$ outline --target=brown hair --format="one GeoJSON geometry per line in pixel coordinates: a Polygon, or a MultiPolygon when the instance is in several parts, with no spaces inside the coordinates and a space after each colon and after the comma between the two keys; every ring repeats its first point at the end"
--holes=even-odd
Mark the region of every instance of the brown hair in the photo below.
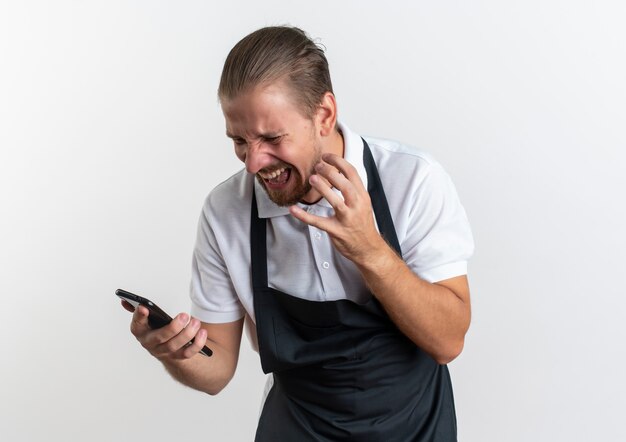
{"type": "Polygon", "coordinates": [[[225,61],[218,90],[219,99],[231,99],[244,92],[264,83],[268,84],[280,80],[285,80],[304,116],[312,118],[321,102],[322,96],[327,92],[333,92],[328,65],[323,49],[309,38],[305,32],[295,27],[277,26],[262,28],[246,36],[233,47],[225,61]]]}

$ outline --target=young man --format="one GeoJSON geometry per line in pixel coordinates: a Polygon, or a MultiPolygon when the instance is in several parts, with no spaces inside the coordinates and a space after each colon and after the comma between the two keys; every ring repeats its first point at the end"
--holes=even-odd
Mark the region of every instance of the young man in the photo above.
{"type": "Polygon", "coordinates": [[[134,312],[131,330],[144,347],[161,362],[176,379],[200,391],[215,394],[225,387],[235,372],[244,320],[259,352],[264,372],[273,374],[257,430],[256,441],[348,440],[367,441],[456,440],[456,418],[447,364],[461,352],[471,316],[466,264],[474,246],[466,217],[451,180],[438,163],[425,153],[394,142],[359,136],[337,121],[337,108],[324,52],[297,28],[269,26],[247,36],[231,50],[224,67],[218,93],[226,121],[226,133],[246,168],[215,188],[204,203],[194,255],[191,290],[192,316],[181,313],[168,326],[152,332],[147,326],[147,310],[140,307],[134,312]],[[211,358],[197,354],[205,343],[215,351],[211,358]]]}

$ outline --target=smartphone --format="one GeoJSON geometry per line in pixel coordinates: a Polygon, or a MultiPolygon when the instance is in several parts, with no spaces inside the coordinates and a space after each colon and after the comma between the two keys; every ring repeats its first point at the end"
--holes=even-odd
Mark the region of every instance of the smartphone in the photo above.
{"type": "MultiPolygon", "coordinates": [[[[137,308],[139,304],[149,309],[148,324],[153,329],[157,329],[169,324],[172,320],[172,318],[153,302],[148,299],[121,289],[117,289],[115,293],[119,298],[126,301],[134,307],[137,308]]],[[[199,352],[210,357],[214,352],[206,346],[199,352]]],[[[189,345],[192,343],[190,340],[189,345]]]]}

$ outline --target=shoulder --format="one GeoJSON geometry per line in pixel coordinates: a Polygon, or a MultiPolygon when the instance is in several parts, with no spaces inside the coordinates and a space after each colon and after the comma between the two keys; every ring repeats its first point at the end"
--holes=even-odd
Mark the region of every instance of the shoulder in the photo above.
{"type": "Polygon", "coordinates": [[[435,173],[445,173],[440,164],[431,154],[419,148],[396,141],[381,138],[371,137],[364,137],[369,146],[380,175],[383,182],[393,180],[397,185],[398,181],[416,184],[429,175],[435,173]]]}
{"type": "Polygon", "coordinates": [[[387,139],[367,136],[364,136],[373,153],[376,152],[379,157],[389,156],[394,157],[401,157],[412,161],[423,162],[427,164],[436,162],[433,156],[427,152],[414,146],[409,145],[401,142],[387,139]]]}
{"type": "Polygon", "coordinates": [[[460,207],[460,203],[456,189],[451,178],[438,161],[430,154],[418,148],[398,142],[384,139],[367,137],[366,140],[372,152],[392,215],[400,219],[424,219],[441,212],[444,208],[460,207]]]}
{"type": "Polygon", "coordinates": [[[227,224],[232,222],[236,219],[242,218],[243,214],[249,214],[254,177],[247,173],[242,169],[215,187],[208,195],[205,199],[203,207],[203,213],[211,225],[220,224],[227,224]]]}

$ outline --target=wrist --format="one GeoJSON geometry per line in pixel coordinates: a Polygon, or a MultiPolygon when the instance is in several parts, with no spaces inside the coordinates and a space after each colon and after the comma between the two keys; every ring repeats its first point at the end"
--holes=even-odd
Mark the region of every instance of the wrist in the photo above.
{"type": "Polygon", "coordinates": [[[359,260],[355,263],[362,273],[376,272],[377,273],[385,271],[385,269],[394,263],[398,258],[395,252],[384,239],[382,236],[378,235],[375,240],[371,242],[366,251],[366,253],[362,254],[359,260]]]}

